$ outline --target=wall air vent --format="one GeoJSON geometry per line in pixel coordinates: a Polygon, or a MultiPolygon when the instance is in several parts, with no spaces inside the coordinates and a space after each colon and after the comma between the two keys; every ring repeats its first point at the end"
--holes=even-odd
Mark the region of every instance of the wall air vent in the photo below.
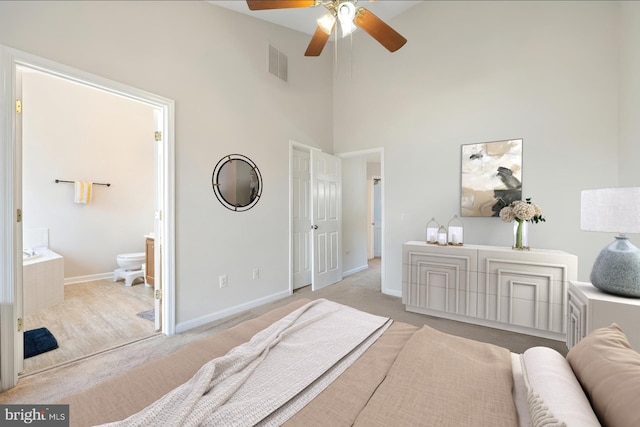
{"type": "Polygon", "coordinates": [[[286,55],[274,47],[270,43],[268,46],[268,71],[277,77],[286,82],[288,81],[288,59],[286,55]]]}

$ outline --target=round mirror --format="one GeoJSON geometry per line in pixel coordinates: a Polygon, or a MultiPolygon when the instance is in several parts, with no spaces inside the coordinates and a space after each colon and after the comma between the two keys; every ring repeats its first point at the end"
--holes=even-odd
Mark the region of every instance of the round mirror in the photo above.
{"type": "Polygon", "coordinates": [[[214,169],[212,177],[212,184],[214,192],[219,201],[226,207],[231,210],[238,211],[244,211],[249,209],[257,203],[261,195],[262,185],[262,181],[260,173],[256,166],[250,159],[245,156],[237,154],[231,154],[221,159],[217,164],[214,169]]]}

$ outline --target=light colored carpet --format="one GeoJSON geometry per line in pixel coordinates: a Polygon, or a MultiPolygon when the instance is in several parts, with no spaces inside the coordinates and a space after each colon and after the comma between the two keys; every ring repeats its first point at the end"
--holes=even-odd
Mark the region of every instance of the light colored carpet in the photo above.
{"type": "Polygon", "coordinates": [[[189,343],[228,328],[245,320],[253,318],[292,301],[302,298],[314,299],[325,298],[368,312],[419,326],[426,324],[441,331],[502,346],[519,353],[533,346],[546,346],[554,348],[566,356],[567,346],[562,342],[550,340],[413,313],[406,312],[400,298],[385,295],[380,292],[380,260],[372,260],[369,269],[353,275],[334,285],[315,292],[308,287],[298,290],[291,296],[183,333],[170,336],[158,335],[139,340],[130,344],[116,347],[101,353],[21,378],[17,387],[0,394],[0,403],[44,404],[54,402],[66,395],[81,391],[151,360],[157,359],[178,349],[189,343]]]}

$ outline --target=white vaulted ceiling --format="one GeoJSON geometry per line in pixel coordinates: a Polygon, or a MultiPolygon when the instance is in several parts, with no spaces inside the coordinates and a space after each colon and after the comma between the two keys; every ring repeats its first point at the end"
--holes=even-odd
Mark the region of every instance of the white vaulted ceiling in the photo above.
{"type": "MultiPolygon", "coordinates": [[[[308,8],[294,9],[284,9],[253,11],[249,10],[246,1],[240,0],[209,0],[208,3],[236,11],[260,19],[312,35],[317,27],[317,20],[324,15],[327,11],[324,7],[320,6],[308,8]]],[[[424,1],[407,1],[395,0],[391,1],[377,0],[373,1],[359,0],[358,6],[365,7],[385,22],[412,7],[424,1]]]]}

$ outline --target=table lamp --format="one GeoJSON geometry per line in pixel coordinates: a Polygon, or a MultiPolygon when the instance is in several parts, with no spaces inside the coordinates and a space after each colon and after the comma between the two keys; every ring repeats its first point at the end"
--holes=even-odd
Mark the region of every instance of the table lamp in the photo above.
{"type": "Polygon", "coordinates": [[[586,190],[581,191],[581,230],[620,233],[615,237],[615,241],[603,249],[597,257],[593,266],[590,278],[592,284],[605,292],[623,296],[640,298],[640,250],[629,241],[625,233],[640,233],[640,187],[618,187],[586,190]]]}

